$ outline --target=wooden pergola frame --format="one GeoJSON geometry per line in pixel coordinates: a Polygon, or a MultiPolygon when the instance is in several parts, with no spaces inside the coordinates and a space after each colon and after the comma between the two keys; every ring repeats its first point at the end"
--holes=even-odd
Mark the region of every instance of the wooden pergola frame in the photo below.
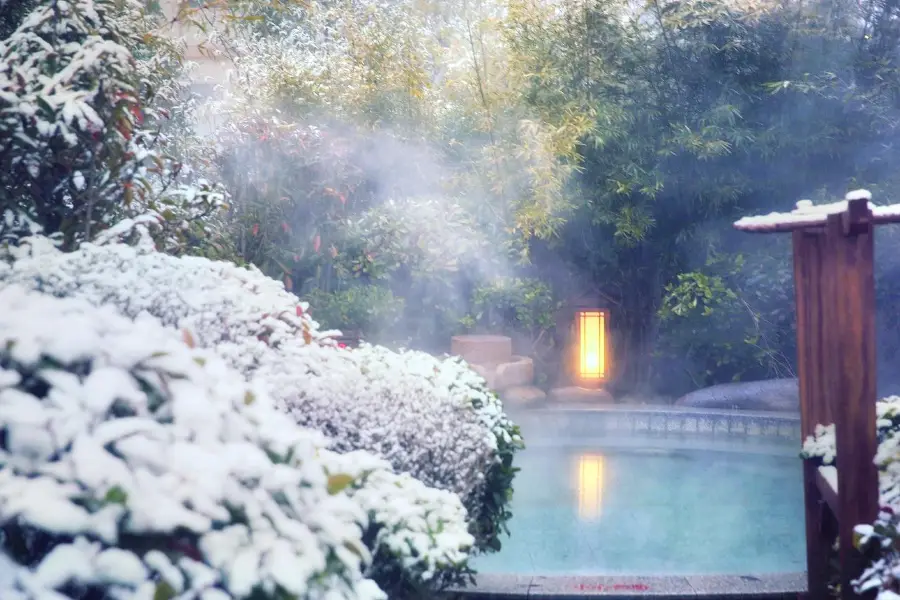
{"type": "Polygon", "coordinates": [[[829,554],[836,533],[839,540],[841,598],[857,598],[851,583],[865,567],[853,544],[855,525],[875,521],[879,506],[878,472],[873,461],[876,450],[876,374],[874,256],[874,228],[876,224],[900,222],[898,207],[873,207],[866,191],[848,193],[847,202],[814,208],[809,202],[798,203],[798,209],[790,214],[745,218],[734,224],[738,230],[761,233],[792,232],[801,423],[802,438],[813,435],[817,424],[835,424],[837,451],[836,466],[838,483],[823,476],[823,471],[811,461],[805,461],[803,470],[806,524],[808,598],[816,600],[828,598],[829,554]]]}

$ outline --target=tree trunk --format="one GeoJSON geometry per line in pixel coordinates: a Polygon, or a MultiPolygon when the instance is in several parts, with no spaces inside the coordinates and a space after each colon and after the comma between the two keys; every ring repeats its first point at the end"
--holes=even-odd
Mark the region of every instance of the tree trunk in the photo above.
{"type": "Polygon", "coordinates": [[[661,289],[657,283],[658,273],[648,273],[646,267],[641,274],[636,268],[635,275],[630,281],[634,282],[623,289],[619,314],[612,316],[612,323],[614,328],[612,354],[614,376],[611,387],[618,393],[632,393],[646,388],[651,383],[653,362],[653,353],[656,341],[657,321],[657,313],[661,300],[661,289]]]}

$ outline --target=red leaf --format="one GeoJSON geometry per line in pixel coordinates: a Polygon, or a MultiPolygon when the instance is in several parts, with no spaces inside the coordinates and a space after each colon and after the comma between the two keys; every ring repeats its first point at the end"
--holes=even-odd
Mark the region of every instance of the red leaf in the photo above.
{"type": "Polygon", "coordinates": [[[281,224],[283,232],[286,233],[288,233],[289,229],[289,227],[287,223],[286,222],[282,222],[281,224]]]}
{"type": "Polygon", "coordinates": [[[188,329],[182,329],[182,338],[184,343],[190,348],[195,348],[196,344],[193,336],[188,329]]]}
{"type": "Polygon", "coordinates": [[[298,305],[297,304],[296,310],[296,314],[297,316],[301,316],[304,314],[302,306],[298,305]]]}
{"type": "Polygon", "coordinates": [[[259,224],[257,223],[253,225],[252,230],[252,234],[253,236],[257,236],[259,231],[259,224]]]}
{"type": "Polygon", "coordinates": [[[313,247],[315,252],[318,253],[319,250],[321,245],[321,239],[319,235],[317,234],[314,239],[313,243],[313,247]]]}

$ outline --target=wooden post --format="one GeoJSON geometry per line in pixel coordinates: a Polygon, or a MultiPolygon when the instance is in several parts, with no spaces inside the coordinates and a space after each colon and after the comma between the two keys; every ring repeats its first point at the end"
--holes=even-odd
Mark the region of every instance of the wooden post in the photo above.
{"type": "MultiPolygon", "coordinates": [[[[819,289],[821,278],[825,237],[821,231],[795,230],[792,234],[793,240],[795,293],[801,434],[803,440],[814,434],[816,424],[832,424],[831,407],[825,394],[826,387],[823,348],[828,329],[827,308],[823,301],[826,297],[819,289]]],[[[830,549],[835,534],[827,507],[817,484],[817,466],[807,460],[803,467],[808,585],[808,597],[812,599],[825,599],[828,595],[830,549]]]]}
{"type": "Polygon", "coordinates": [[[857,524],[872,523],[878,515],[878,473],[873,461],[877,447],[875,422],[876,384],[875,309],[873,259],[873,229],[870,211],[865,200],[850,201],[847,212],[829,215],[825,226],[827,266],[823,271],[823,294],[832,297],[832,333],[825,348],[828,385],[826,392],[832,408],[836,431],[838,486],[838,513],[842,598],[856,598],[850,582],[861,573],[863,566],[860,555],[853,547],[854,528],[857,524]]]}
{"type": "MultiPolygon", "coordinates": [[[[734,225],[739,229],[755,232],[791,231],[793,236],[794,270],[802,436],[812,435],[817,424],[835,424],[836,434],[838,486],[835,515],[831,515],[822,493],[815,465],[808,461],[804,466],[804,480],[807,544],[808,596],[815,600],[827,598],[828,558],[836,521],[840,546],[841,598],[857,598],[851,583],[862,571],[861,557],[853,546],[853,531],[857,524],[872,523],[877,516],[879,499],[878,474],[873,460],[877,447],[875,423],[876,380],[873,228],[878,223],[900,222],[900,211],[889,209],[873,215],[867,191],[848,195],[847,205],[836,204],[816,210],[807,202],[791,214],[743,219],[734,225]]],[[[875,597],[875,590],[865,597],[875,597]]]]}

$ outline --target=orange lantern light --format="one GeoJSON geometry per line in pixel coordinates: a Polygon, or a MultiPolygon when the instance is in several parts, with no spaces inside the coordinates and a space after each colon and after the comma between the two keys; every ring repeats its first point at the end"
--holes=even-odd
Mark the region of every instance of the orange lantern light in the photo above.
{"type": "Polygon", "coordinates": [[[572,341],[572,363],[571,368],[575,385],[580,387],[589,388],[598,388],[608,380],[610,375],[609,326],[610,319],[608,310],[599,308],[589,308],[577,307],[574,312],[574,317],[572,341]]]}

